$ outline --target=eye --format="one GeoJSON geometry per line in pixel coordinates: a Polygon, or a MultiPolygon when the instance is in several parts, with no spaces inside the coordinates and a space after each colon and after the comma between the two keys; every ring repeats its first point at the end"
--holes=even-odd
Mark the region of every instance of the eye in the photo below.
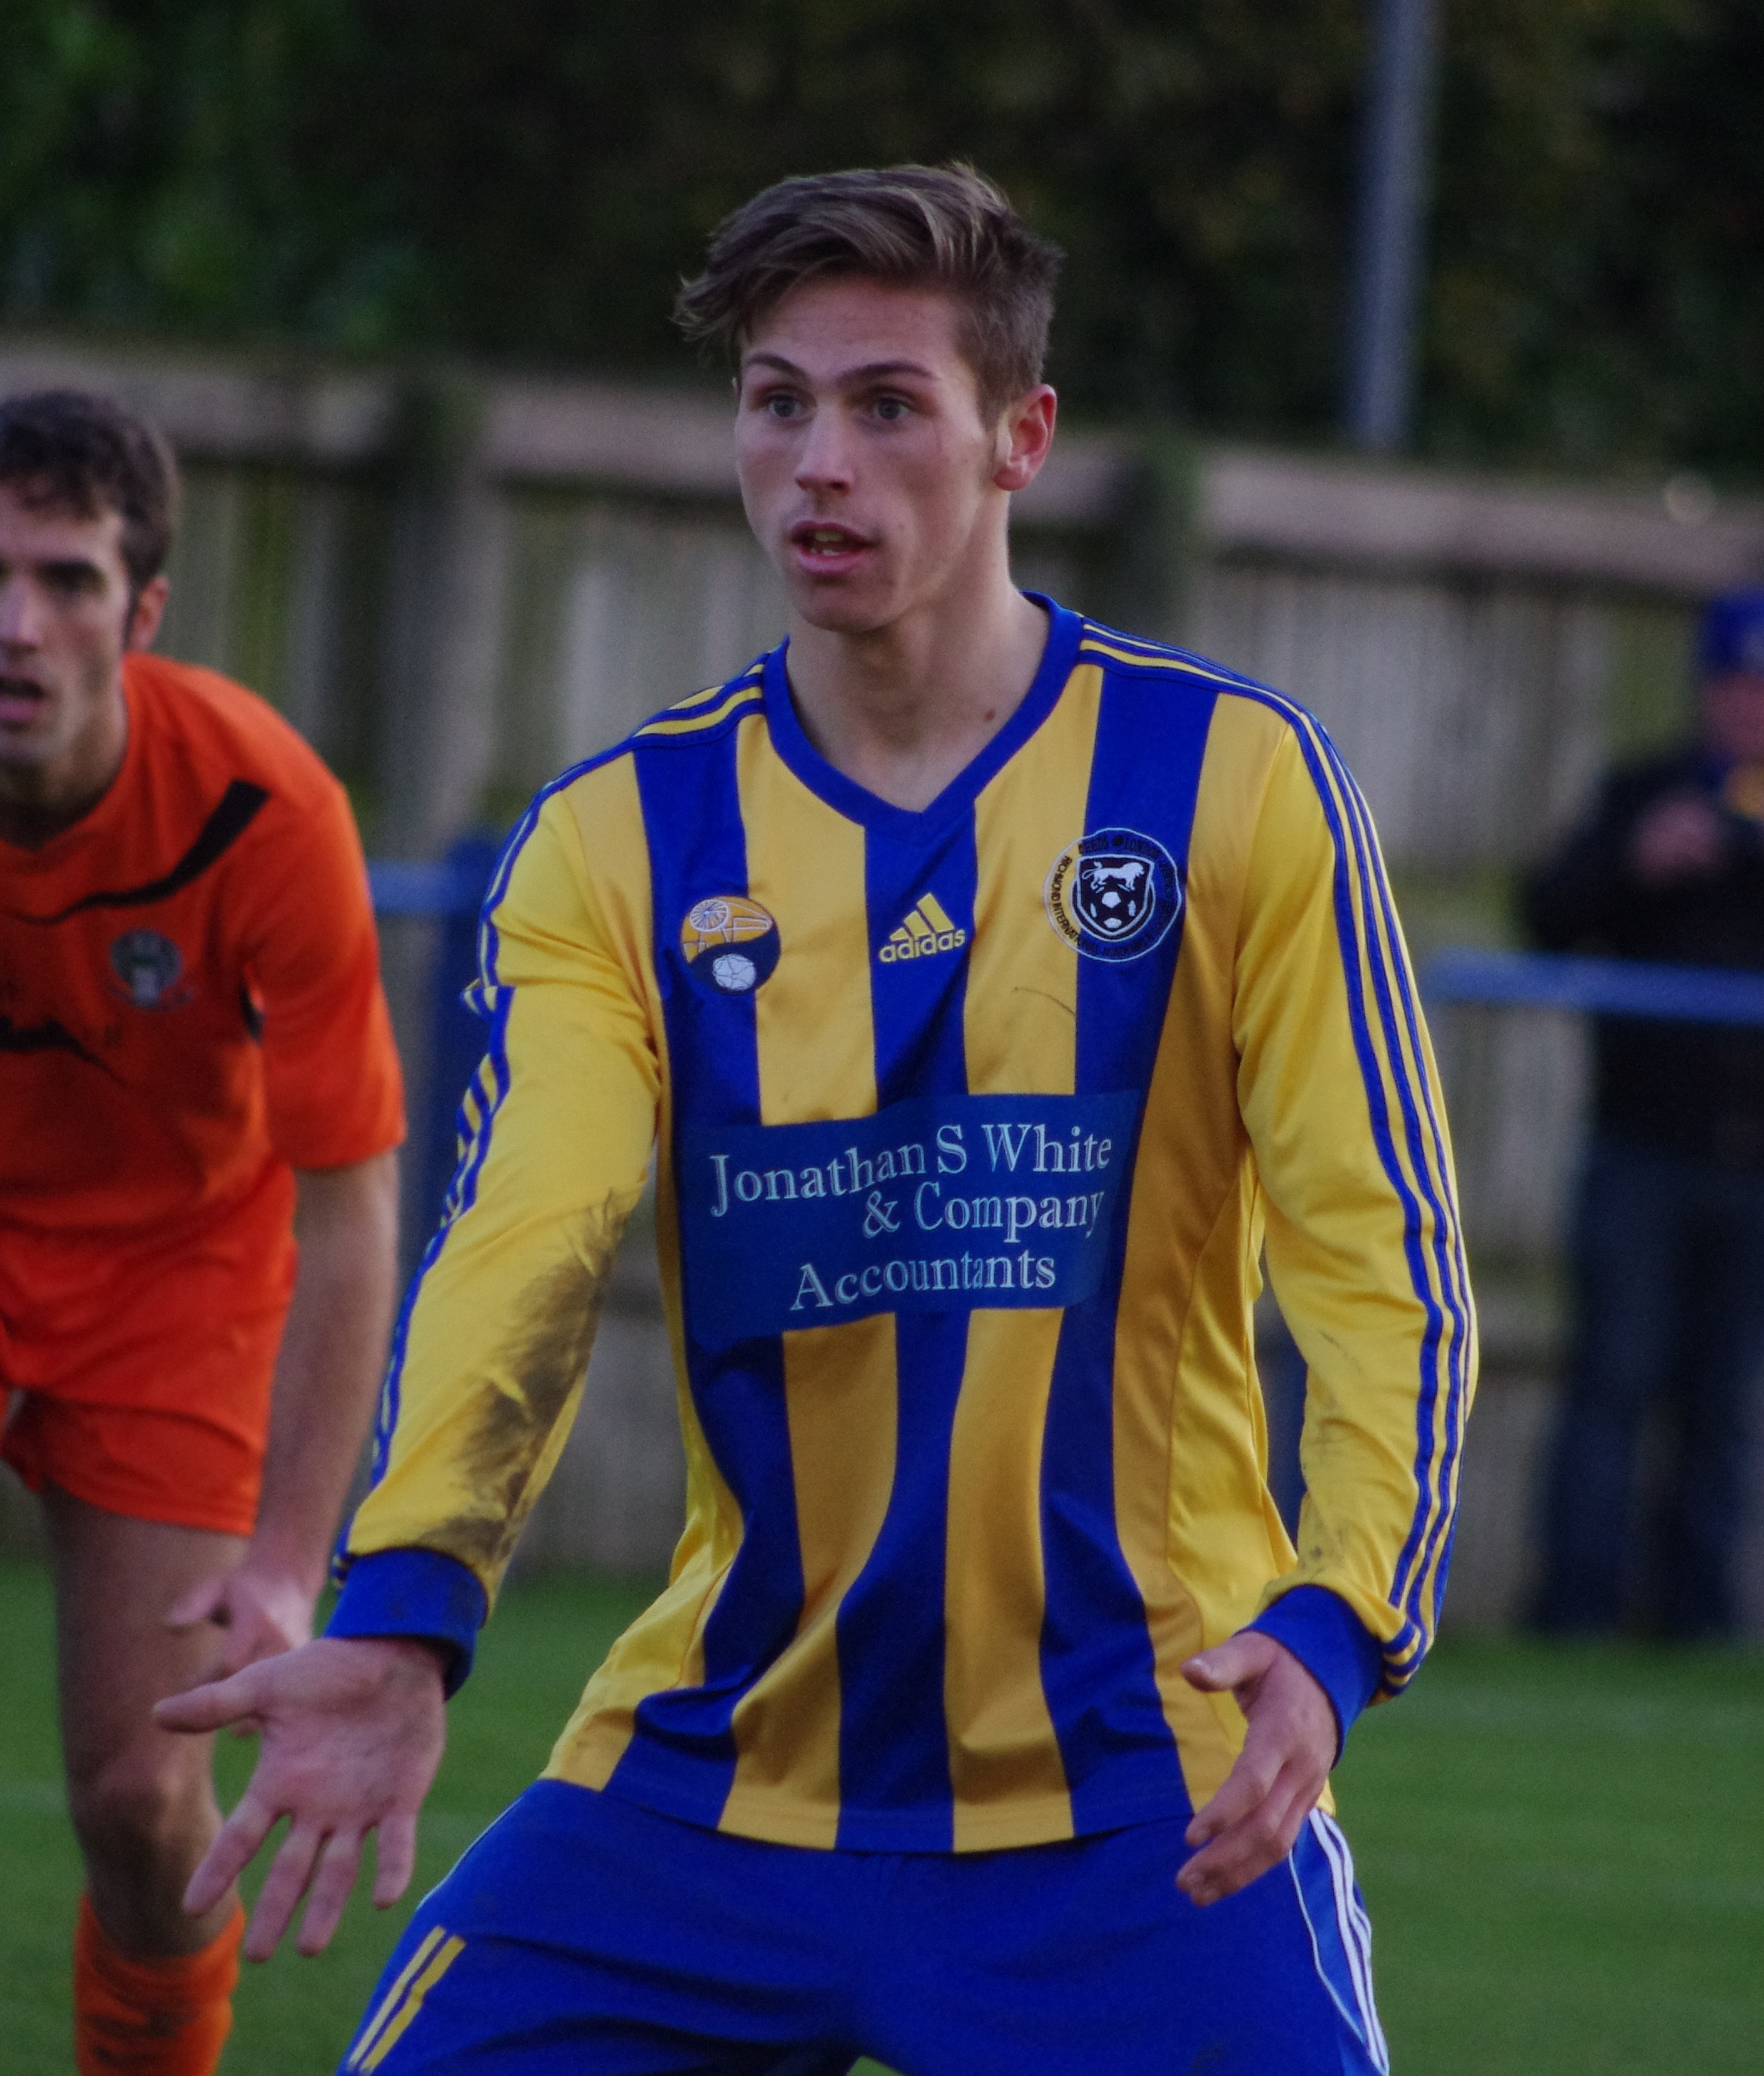
{"type": "Polygon", "coordinates": [[[873,407],[877,416],[886,423],[899,422],[909,415],[911,407],[904,398],[894,396],[885,396],[877,399],[873,407]]]}
{"type": "Polygon", "coordinates": [[[68,599],[96,594],[103,589],[103,579],[99,572],[88,564],[79,563],[48,564],[43,568],[42,578],[46,588],[60,596],[68,599]]]}
{"type": "Polygon", "coordinates": [[[789,421],[800,415],[802,407],[800,399],[787,393],[780,392],[771,394],[764,399],[762,407],[766,412],[778,420],[789,421]]]}

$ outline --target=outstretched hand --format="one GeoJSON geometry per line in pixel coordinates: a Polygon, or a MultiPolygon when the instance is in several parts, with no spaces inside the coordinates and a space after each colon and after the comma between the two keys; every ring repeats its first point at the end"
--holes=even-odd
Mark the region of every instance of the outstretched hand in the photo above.
{"type": "Polygon", "coordinates": [[[1335,1712],[1322,1685],[1286,1647],[1262,1632],[1246,1629],[1187,1661],[1180,1669],[1190,1685],[1204,1692],[1233,1692],[1247,1721],[1246,1740],[1227,1778],[1187,1826],[1186,1842],[1196,1849],[1177,1876],[1177,1884],[1196,1904],[1209,1905],[1242,1889],[1287,1856],[1322,1792],[1336,1755],[1338,1734],[1335,1712]]]}
{"type": "Polygon", "coordinates": [[[304,1954],[316,1954],[328,1943],[354,1885],[366,1836],[376,1833],[375,1905],[387,1907],[401,1897],[414,1869],[417,1816],[438,1765],[446,1736],[442,1669],[434,1650],[412,1639],[323,1638],[155,1705],[154,1717],[165,1730],[200,1733],[249,1720],[261,1730],[262,1747],[247,1788],[188,1884],[184,1907],[199,1915],[219,1902],[285,1815],[291,1823],[265,1880],[243,1946],[247,1958],[267,1960],[283,1936],[303,1895],[310,1894],[296,1945],[304,1954]]]}

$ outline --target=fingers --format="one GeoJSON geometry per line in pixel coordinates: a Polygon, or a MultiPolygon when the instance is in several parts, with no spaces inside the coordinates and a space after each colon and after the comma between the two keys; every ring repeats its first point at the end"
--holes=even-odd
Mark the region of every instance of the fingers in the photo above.
{"type": "MultiPolygon", "coordinates": [[[[252,1960],[268,1959],[283,1937],[304,1894],[306,1906],[296,1944],[297,1952],[310,1957],[324,1951],[334,1934],[355,1885],[361,1856],[364,1836],[357,1831],[340,1831],[326,1836],[310,1826],[296,1823],[281,1845],[266,1876],[244,1943],[244,1952],[252,1960]]],[[[409,1877],[407,1867],[399,1889],[409,1877]]]]}
{"type": "Polygon", "coordinates": [[[184,1894],[183,1907],[190,1915],[201,1915],[216,1904],[226,1893],[263,1843],[277,1818],[271,1806],[255,1801],[249,1790],[221,1828],[210,1850],[192,1876],[184,1894]]]}
{"type": "Polygon", "coordinates": [[[250,1664],[256,1655],[249,1647],[249,1642],[236,1628],[225,1628],[220,1632],[221,1639],[216,1651],[213,1678],[218,1681],[230,1679],[250,1664]]]}
{"type": "Polygon", "coordinates": [[[376,1836],[376,1873],[372,1897],[376,1907],[387,1908],[396,1903],[405,1892],[414,1871],[417,1824],[414,1815],[402,1812],[387,1816],[379,1825],[376,1836]]]}
{"type": "Polygon", "coordinates": [[[241,1620],[236,1610],[230,1622],[221,1629],[217,1641],[215,1678],[230,1677],[261,1659],[282,1654],[290,1647],[283,1634],[260,1617],[241,1620]]]}
{"type": "MultiPolygon", "coordinates": [[[[231,1579],[220,1582],[209,1598],[205,1613],[196,1619],[213,1623],[211,1681],[230,1678],[256,1662],[284,1654],[296,1639],[251,1599],[235,1594],[231,1579]]],[[[194,1600],[181,1604],[178,1613],[196,1604],[194,1600]]]]}
{"type": "Polygon", "coordinates": [[[1185,1661],[1180,1669],[1189,1684],[1203,1692],[1230,1692],[1265,1674],[1271,1663],[1276,1648],[1271,1640],[1258,1632],[1245,1629],[1185,1661]]]}
{"type": "Polygon", "coordinates": [[[257,1713],[262,1700],[251,1667],[237,1674],[208,1683],[154,1703],[153,1715],[161,1727],[174,1731],[203,1733],[217,1730],[257,1713]]]}
{"type": "Polygon", "coordinates": [[[275,1622],[260,1614],[250,1620],[235,1619],[219,1632],[218,1664],[229,1675],[256,1663],[281,1656],[309,1639],[291,1633],[275,1622]]]}
{"type": "Polygon", "coordinates": [[[1272,1790],[1234,1824],[1216,1834],[1185,1864],[1176,1877],[1177,1885],[1195,1904],[1204,1907],[1239,1892],[1285,1859],[1292,1848],[1304,1820],[1315,1804],[1319,1785],[1312,1783],[1301,1768],[1283,1770],[1272,1790]]]}
{"type": "Polygon", "coordinates": [[[291,1826],[270,1863],[242,1945],[246,1957],[256,1962],[269,1959],[280,1942],[309,1883],[324,1840],[322,1834],[309,1825],[296,1821],[291,1826]]]}
{"type": "Polygon", "coordinates": [[[1274,1791],[1281,1772],[1283,1754],[1266,1755],[1253,1735],[1246,1743],[1225,1782],[1195,1816],[1185,1833],[1186,1842],[1198,1847],[1248,1819],[1274,1791]]]}
{"type": "Polygon", "coordinates": [[[357,1833],[336,1833],[324,1844],[311,1877],[309,1897],[296,1947],[301,1954],[311,1957],[323,1951],[334,1932],[355,1884],[363,1843],[357,1833]]]}
{"type": "MultiPolygon", "coordinates": [[[[304,1893],[307,1901],[296,1944],[302,1956],[315,1957],[329,1945],[355,1887],[363,1850],[363,1833],[341,1831],[326,1837],[309,1826],[296,1826],[285,1840],[265,1878],[244,1946],[248,1958],[267,1959],[284,1936],[304,1893]]],[[[391,1819],[378,1834],[373,1900],[379,1907],[389,1907],[402,1896],[415,1867],[415,1818],[402,1816],[391,1819]]]]}
{"type": "Polygon", "coordinates": [[[261,1847],[280,1816],[291,1822],[269,1867],[244,1944],[248,1958],[265,1959],[283,1939],[303,1897],[311,1894],[298,1943],[302,1952],[319,1952],[331,1937],[356,1876],[363,1841],[384,1817],[388,1828],[380,1851],[377,1897],[388,1904],[402,1893],[413,1871],[416,1810],[432,1777],[445,1740],[440,1670],[434,1654],[419,1646],[390,1651],[371,1642],[331,1641],[276,1657],[159,1705],[158,1717],[169,1728],[200,1730],[238,1722],[262,1728],[264,1742],[250,1786],[190,1886],[187,1907],[196,1911],[216,1901],[261,1847]]]}
{"type": "Polygon", "coordinates": [[[1197,1847],[1258,1821],[1258,1813],[1273,1801],[1281,1805],[1294,1794],[1308,1794],[1307,1808],[1321,1792],[1329,1769],[1330,1746],[1286,1710],[1272,1705],[1251,1711],[1243,1746],[1224,1783],[1195,1816],[1185,1833],[1187,1843],[1197,1847]]]}
{"type": "Polygon", "coordinates": [[[1195,1815],[1185,1836],[1195,1851],[1177,1877],[1179,1887],[1198,1904],[1209,1904],[1243,1888],[1279,1862],[1291,1851],[1302,1823],[1321,1795],[1334,1753],[1333,1712],[1314,1678],[1272,1639],[1244,1632],[1183,1667],[1194,1685],[1209,1692],[1229,1686],[1245,1710],[1248,1727],[1238,1758],[1216,1793],[1195,1815]]]}
{"type": "Polygon", "coordinates": [[[298,1585],[277,1577],[266,1578],[247,1565],[201,1583],[178,1602],[166,1619],[168,1629],[184,1629],[211,1623],[223,1637],[219,1662],[226,1672],[235,1671],[255,1659],[280,1654],[311,1639],[312,1599],[298,1585]]]}
{"type": "Polygon", "coordinates": [[[181,1598],[169,1612],[164,1622],[167,1629],[176,1631],[194,1628],[205,1622],[220,1619],[225,1597],[226,1579],[223,1577],[204,1581],[181,1598]]]}

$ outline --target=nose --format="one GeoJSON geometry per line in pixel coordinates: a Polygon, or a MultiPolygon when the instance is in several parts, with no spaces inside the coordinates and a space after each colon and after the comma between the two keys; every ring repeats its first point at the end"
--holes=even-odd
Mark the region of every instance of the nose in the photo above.
{"type": "Polygon", "coordinates": [[[853,480],[850,430],[839,410],[823,407],[816,412],[806,429],[797,456],[795,480],[799,487],[806,491],[849,490],[853,480]]]}
{"type": "Polygon", "coordinates": [[[39,647],[42,638],[41,601],[22,571],[0,572],[0,646],[10,650],[29,649],[39,647]]]}

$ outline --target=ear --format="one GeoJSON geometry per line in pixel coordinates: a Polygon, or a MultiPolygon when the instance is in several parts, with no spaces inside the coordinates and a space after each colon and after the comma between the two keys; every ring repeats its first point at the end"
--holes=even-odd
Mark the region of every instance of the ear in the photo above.
{"type": "Polygon", "coordinates": [[[1015,401],[1001,417],[998,430],[993,483],[1003,491],[1013,492],[1024,489],[1039,472],[1052,446],[1057,415],[1057,397],[1051,386],[1041,383],[1015,401]]]}
{"type": "Polygon", "coordinates": [[[125,648],[129,650],[144,650],[150,648],[159,629],[169,594],[169,579],[163,573],[152,579],[136,594],[125,635],[125,648]]]}

